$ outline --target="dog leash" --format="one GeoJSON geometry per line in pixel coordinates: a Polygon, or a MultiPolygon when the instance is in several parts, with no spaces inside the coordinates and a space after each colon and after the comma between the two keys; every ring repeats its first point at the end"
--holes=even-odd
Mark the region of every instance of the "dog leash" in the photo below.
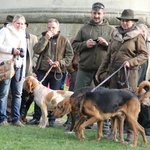
{"type": "Polygon", "coordinates": [[[97,86],[90,91],[93,92],[103,84],[113,76],[120,70],[124,67],[125,69],[125,64],[123,63],[118,69],[104,80],[97,86]]]}
{"type": "MultiPolygon", "coordinates": [[[[61,67],[57,67],[57,68],[59,71],[61,75],[62,76],[58,79],[56,76],[56,72],[55,70],[54,77],[56,80],[61,80],[63,76],[62,72],[60,68],[61,67]]],[[[52,70],[53,66],[53,64],[46,73],[42,80],[39,82],[42,83],[48,75],[51,70],[52,70]]]]}

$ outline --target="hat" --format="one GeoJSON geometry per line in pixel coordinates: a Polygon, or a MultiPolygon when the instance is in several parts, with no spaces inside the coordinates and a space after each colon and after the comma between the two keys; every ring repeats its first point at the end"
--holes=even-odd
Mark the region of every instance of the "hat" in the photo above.
{"type": "Polygon", "coordinates": [[[100,9],[104,9],[105,7],[102,3],[98,2],[94,3],[92,6],[92,10],[100,9]]]}
{"type": "Polygon", "coordinates": [[[129,9],[126,9],[122,12],[121,17],[115,17],[119,20],[123,19],[128,20],[132,20],[137,22],[139,19],[135,19],[134,17],[134,13],[133,10],[129,9]]]}
{"type": "Polygon", "coordinates": [[[14,17],[15,16],[9,15],[8,14],[4,23],[8,23],[12,22],[12,21],[14,17]]]}

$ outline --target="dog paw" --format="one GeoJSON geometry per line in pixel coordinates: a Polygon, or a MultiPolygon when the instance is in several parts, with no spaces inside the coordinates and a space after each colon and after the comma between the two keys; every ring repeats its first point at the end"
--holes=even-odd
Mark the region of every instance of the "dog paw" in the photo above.
{"type": "Polygon", "coordinates": [[[46,126],[47,125],[39,124],[38,127],[41,128],[45,128],[46,126]]]}

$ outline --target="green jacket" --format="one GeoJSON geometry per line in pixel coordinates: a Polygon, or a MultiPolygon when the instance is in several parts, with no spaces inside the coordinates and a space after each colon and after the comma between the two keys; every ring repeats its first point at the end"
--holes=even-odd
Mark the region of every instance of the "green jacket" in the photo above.
{"type": "Polygon", "coordinates": [[[108,22],[104,19],[103,23],[101,24],[95,24],[92,20],[88,22],[82,27],[81,28],[77,34],[72,44],[74,51],[80,52],[79,53],[79,69],[87,71],[93,70],[97,70],[103,59],[106,54],[107,48],[106,46],[98,45],[98,44],[91,48],[88,48],[86,45],[86,41],[90,39],[97,39],[97,37],[103,37],[108,43],[111,39],[111,36],[114,30],[114,28],[108,24],[108,22]]]}
{"type": "MultiPolygon", "coordinates": [[[[72,47],[68,39],[60,35],[59,34],[55,36],[49,40],[45,38],[45,36],[46,32],[44,32],[43,31],[42,36],[37,44],[35,44],[34,48],[34,52],[40,55],[37,63],[36,70],[40,70],[45,71],[45,72],[49,70],[50,66],[47,61],[49,59],[51,59],[53,61],[59,61],[62,72],[66,72],[67,67],[68,67],[72,60],[74,55],[72,47]]],[[[58,72],[59,72],[58,69],[53,68],[51,71],[54,72],[56,70],[58,72]]]]}

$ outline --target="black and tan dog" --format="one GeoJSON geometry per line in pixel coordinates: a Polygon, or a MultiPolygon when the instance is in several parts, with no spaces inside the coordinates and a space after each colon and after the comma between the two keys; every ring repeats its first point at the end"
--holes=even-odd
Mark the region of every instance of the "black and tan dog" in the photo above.
{"type": "MultiPolygon", "coordinates": [[[[79,108],[81,97],[83,94],[83,93],[91,91],[94,87],[84,87],[82,88],[81,88],[77,91],[72,94],[70,98],[71,99],[65,99],[61,102],[59,102],[56,108],[53,113],[55,117],[56,118],[60,118],[67,114],[71,113],[72,121],[71,128],[70,126],[70,131],[72,131],[74,129],[75,123],[77,119],[76,118],[77,116],[81,117],[83,115],[79,112],[79,108]]],[[[100,87],[95,91],[104,89],[106,88],[100,87]]],[[[84,116],[83,119],[84,121],[84,116]]]]}
{"type": "MultiPolygon", "coordinates": [[[[83,88],[73,94],[70,99],[71,100],[64,100],[59,103],[58,103],[57,107],[54,112],[55,117],[61,117],[66,114],[70,112],[73,114],[76,114],[74,113],[79,112],[79,107],[81,103],[81,99],[79,98],[79,94],[80,96],[84,93],[88,91],[91,91],[92,88],[83,88]]],[[[136,99],[136,101],[140,106],[140,103],[149,103],[149,96],[143,93],[147,92],[142,88],[146,86],[150,87],[150,83],[146,81],[145,81],[141,83],[139,87],[135,88],[134,88],[133,92],[138,95],[140,94],[144,94],[144,95],[139,97],[141,98],[137,101],[137,97],[136,99]]],[[[82,115],[81,120],[83,120],[79,123],[77,125],[75,128],[75,131],[77,131],[79,127],[79,124],[83,123],[84,122],[84,118],[82,115]]],[[[97,124],[98,122],[98,129],[99,131],[102,130],[102,121],[98,121],[97,124]]],[[[102,136],[102,131],[101,131],[99,136],[98,136],[96,140],[99,141],[102,136]]],[[[122,113],[120,114],[119,112],[118,116],[121,117],[125,115],[125,114],[126,113],[122,113]]],[[[98,89],[99,92],[99,90],[104,91],[103,90],[105,91],[105,88],[102,88],[98,89]]],[[[74,126],[75,121],[73,121],[71,130],[74,126]]],[[[140,111],[140,109],[139,107],[135,108],[139,111],[136,112],[140,111]]],[[[137,144],[134,142],[133,146],[134,146],[137,144]]],[[[124,130],[120,131],[123,135],[123,131],[124,130]]],[[[106,93],[107,96],[110,93],[106,93]]],[[[112,99],[112,96],[109,98],[112,99]]],[[[123,117],[125,118],[127,116],[123,117]]],[[[131,95],[134,96],[136,95],[131,95]]],[[[116,105],[118,105],[117,103],[116,105]]],[[[84,139],[84,136],[83,137],[84,139]]]]}
{"type": "Polygon", "coordinates": [[[140,111],[140,104],[139,100],[135,95],[128,91],[124,90],[111,89],[107,89],[105,90],[94,92],[87,92],[82,96],[80,106],[80,111],[84,116],[88,118],[87,121],[85,121],[79,120],[75,130],[78,139],[84,139],[84,131],[85,127],[96,122],[97,122],[98,126],[98,135],[96,141],[100,140],[102,136],[102,121],[108,118],[116,116],[121,116],[124,114],[130,125],[133,131],[134,136],[134,140],[131,146],[137,146],[138,132],[139,130],[143,138],[143,144],[147,143],[147,141],[144,129],[137,121],[138,115],[140,111]]]}

